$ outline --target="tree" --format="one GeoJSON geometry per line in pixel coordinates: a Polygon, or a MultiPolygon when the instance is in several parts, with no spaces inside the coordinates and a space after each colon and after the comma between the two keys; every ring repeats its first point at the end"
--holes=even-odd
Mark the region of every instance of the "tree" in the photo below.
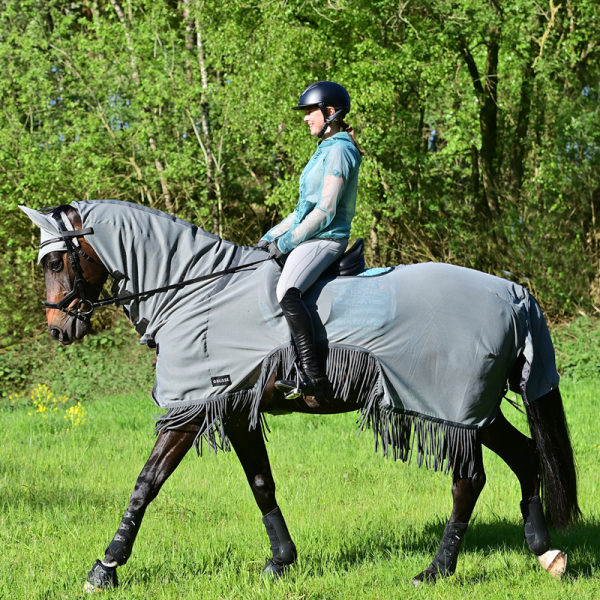
{"type": "Polygon", "coordinates": [[[409,3],[335,0],[269,2],[250,6],[229,0],[81,0],[77,2],[4,0],[0,2],[0,64],[5,75],[0,82],[0,290],[0,346],[8,344],[39,325],[39,298],[44,287],[34,266],[36,230],[18,213],[17,203],[38,207],[94,198],[118,198],[166,210],[238,243],[251,244],[296,205],[300,174],[316,144],[291,108],[309,82],[330,78],[346,86],[352,97],[350,120],[366,153],[361,170],[358,208],[352,235],[366,237],[370,264],[441,260],[503,274],[527,283],[546,308],[558,314],[600,305],[600,247],[597,217],[600,207],[599,38],[595,0],[550,1],[543,8],[532,0],[420,0],[409,3]]]}

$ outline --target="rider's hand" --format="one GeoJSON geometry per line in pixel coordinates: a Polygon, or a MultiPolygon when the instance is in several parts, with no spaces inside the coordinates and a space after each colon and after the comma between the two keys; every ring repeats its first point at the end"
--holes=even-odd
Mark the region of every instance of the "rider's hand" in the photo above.
{"type": "Polygon", "coordinates": [[[269,242],[267,240],[263,239],[261,239],[255,246],[256,248],[266,250],[264,251],[268,251],[269,242]]]}
{"type": "Polygon", "coordinates": [[[275,259],[275,260],[279,262],[279,259],[283,256],[283,252],[280,250],[277,241],[277,239],[269,244],[268,249],[270,257],[275,259]]]}

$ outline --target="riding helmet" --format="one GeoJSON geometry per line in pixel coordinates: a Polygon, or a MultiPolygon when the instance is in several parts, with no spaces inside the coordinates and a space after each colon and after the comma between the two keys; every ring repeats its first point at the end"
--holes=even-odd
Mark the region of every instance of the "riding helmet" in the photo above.
{"type": "Polygon", "coordinates": [[[342,118],[350,111],[351,103],[349,94],[343,86],[334,82],[325,81],[321,81],[312,84],[306,88],[300,97],[297,106],[293,107],[294,110],[304,110],[314,106],[319,107],[325,120],[325,125],[317,137],[321,138],[331,123],[338,118],[342,118]],[[337,111],[332,115],[327,115],[326,107],[333,107],[337,111]]]}

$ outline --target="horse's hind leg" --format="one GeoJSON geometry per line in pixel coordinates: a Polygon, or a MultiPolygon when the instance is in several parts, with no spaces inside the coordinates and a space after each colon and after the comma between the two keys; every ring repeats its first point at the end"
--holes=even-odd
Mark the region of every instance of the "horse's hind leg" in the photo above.
{"type": "Polygon", "coordinates": [[[467,527],[478,498],[486,483],[486,477],[482,457],[481,442],[478,435],[476,443],[475,464],[472,477],[460,477],[456,473],[453,477],[452,493],[453,497],[453,510],[444,531],[441,543],[433,560],[427,568],[413,579],[413,583],[417,588],[421,583],[430,582],[435,582],[437,579],[452,575],[455,571],[460,550],[466,533],[467,527]]]}
{"type": "Polygon", "coordinates": [[[500,412],[492,424],[481,432],[482,443],[502,458],[518,478],[521,488],[522,498],[520,506],[524,522],[524,529],[525,539],[529,548],[538,558],[544,569],[555,577],[561,577],[566,567],[566,555],[559,551],[550,551],[551,540],[540,499],[540,483],[539,460],[534,441],[524,435],[513,426],[500,412]]]}
{"type": "Polygon", "coordinates": [[[508,421],[500,411],[492,424],[481,432],[481,440],[484,445],[502,458],[517,477],[521,486],[522,500],[526,501],[535,496],[539,496],[540,487],[539,464],[534,442],[519,431],[508,421]]]}
{"type": "Polygon", "coordinates": [[[241,463],[257,504],[263,515],[263,520],[270,542],[272,554],[272,558],[267,561],[263,575],[278,578],[282,576],[287,568],[296,561],[297,553],[284,519],[275,497],[275,487],[264,439],[260,427],[253,430],[248,431],[248,421],[244,418],[237,418],[228,423],[226,427],[227,434],[241,463]]]}
{"type": "Polygon", "coordinates": [[[95,591],[117,586],[116,568],[125,564],[129,558],[147,506],[157,495],[162,486],[179,464],[193,443],[199,430],[199,424],[192,422],[179,428],[162,432],[159,436],[148,460],[138,478],[133,492],[130,497],[128,508],[125,512],[117,532],[108,547],[103,561],[98,560],[88,575],[87,591],[95,591]]]}

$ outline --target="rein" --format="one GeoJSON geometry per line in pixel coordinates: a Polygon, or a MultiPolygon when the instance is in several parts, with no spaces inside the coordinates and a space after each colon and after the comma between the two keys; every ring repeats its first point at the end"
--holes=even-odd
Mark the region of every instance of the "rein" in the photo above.
{"type": "Polygon", "coordinates": [[[94,233],[92,227],[79,230],[67,230],[58,210],[54,211],[51,216],[57,221],[60,235],[44,243],[44,245],[58,241],[63,241],[66,246],[69,259],[75,275],[73,289],[57,303],[44,302],[45,309],[54,309],[62,311],[72,317],[82,320],[88,319],[96,308],[112,305],[119,305],[141,297],[147,297],[160,293],[228,275],[270,260],[270,256],[260,260],[236,266],[220,271],[197,277],[177,283],[135,293],[127,292],[121,295],[115,295],[109,298],[93,302],[85,298],[84,284],[89,285],[97,290],[103,287],[95,286],[85,280],[80,261],[80,256],[97,265],[106,268],[73,244],[73,238],[81,237],[94,233]],[[67,305],[76,297],[80,298],[74,310],[68,310],[67,305]]]}

